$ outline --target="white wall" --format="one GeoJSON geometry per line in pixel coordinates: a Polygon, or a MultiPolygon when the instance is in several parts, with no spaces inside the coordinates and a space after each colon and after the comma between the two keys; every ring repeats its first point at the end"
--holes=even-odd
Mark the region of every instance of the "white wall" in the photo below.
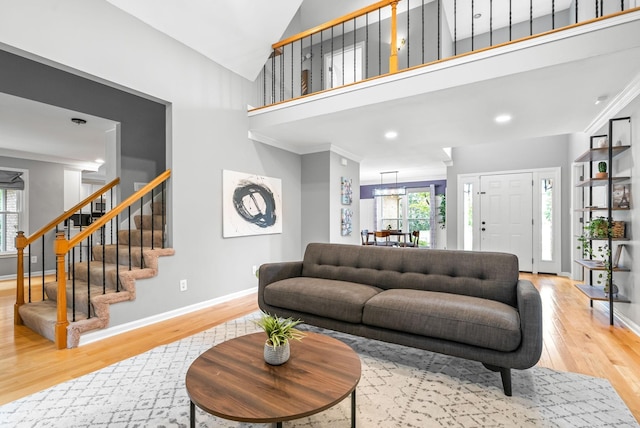
{"type": "MultiPolygon", "coordinates": [[[[565,135],[524,140],[474,145],[454,148],[452,152],[453,165],[447,168],[447,236],[446,240],[449,249],[457,248],[457,204],[458,174],[465,174],[556,167],[562,167],[562,221],[561,226],[563,231],[571,230],[569,226],[571,218],[570,214],[571,190],[569,151],[569,137],[565,135]]],[[[562,271],[567,272],[571,270],[571,246],[569,240],[563,240],[562,257],[562,271]]]]}
{"type": "Polygon", "coordinates": [[[112,307],[111,325],[116,325],[252,288],[257,285],[251,269],[253,265],[276,260],[300,259],[300,156],[247,140],[247,110],[251,83],[101,0],[67,0],[63,1],[29,0],[18,2],[0,0],[0,43],[10,50],[25,52],[72,70],[164,101],[169,104],[167,166],[173,170],[170,185],[170,218],[175,256],[160,261],[161,277],[138,282],[137,300],[112,307]],[[226,239],[222,238],[221,182],[223,168],[282,178],[285,227],[282,234],[226,239]],[[179,292],[179,279],[188,279],[188,292],[179,292]]]}

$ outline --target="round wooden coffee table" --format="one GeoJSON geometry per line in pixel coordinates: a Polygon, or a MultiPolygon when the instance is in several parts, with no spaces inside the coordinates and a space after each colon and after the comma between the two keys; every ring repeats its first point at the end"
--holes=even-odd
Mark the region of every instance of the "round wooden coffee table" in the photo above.
{"type": "Polygon", "coordinates": [[[288,362],[280,366],[271,366],[264,362],[263,352],[266,336],[263,332],[243,336],[218,344],[201,355],[192,363],[186,375],[186,387],[190,400],[190,426],[195,428],[195,406],[221,418],[243,422],[274,423],[281,428],[282,422],[308,416],[330,408],[351,394],[351,426],[355,428],[356,387],[361,377],[361,365],[359,357],[349,346],[338,340],[325,335],[307,332],[305,339],[291,342],[291,356],[288,362]]]}

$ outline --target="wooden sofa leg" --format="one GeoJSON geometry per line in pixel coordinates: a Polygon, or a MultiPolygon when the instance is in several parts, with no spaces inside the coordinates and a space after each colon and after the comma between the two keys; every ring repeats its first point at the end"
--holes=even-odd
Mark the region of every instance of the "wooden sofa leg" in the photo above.
{"type": "Polygon", "coordinates": [[[495,372],[500,372],[503,388],[504,392],[506,396],[512,396],[511,372],[509,368],[500,367],[483,363],[484,366],[488,369],[495,372]]]}

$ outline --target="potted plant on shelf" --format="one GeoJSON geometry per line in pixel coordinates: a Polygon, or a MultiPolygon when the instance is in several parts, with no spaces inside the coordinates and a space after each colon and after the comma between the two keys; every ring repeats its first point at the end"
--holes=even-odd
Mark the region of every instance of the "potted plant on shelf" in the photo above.
{"type": "Polygon", "coordinates": [[[305,336],[304,333],[295,328],[298,324],[302,323],[302,320],[294,320],[291,318],[283,318],[263,312],[261,318],[255,322],[257,326],[261,327],[267,335],[264,348],[264,361],[271,365],[280,365],[288,361],[290,354],[290,340],[300,340],[305,336]]]}
{"type": "Polygon", "coordinates": [[[607,178],[607,163],[604,161],[602,161],[598,163],[598,172],[595,176],[600,179],[607,178]]]}
{"type": "Polygon", "coordinates": [[[603,245],[598,247],[597,251],[602,258],[603,263],[604,267],[604,271],[599,272],[597,283],[604,285],[603,291],[606,297],[609,297],[610,287],[611,286],[613,296],[617,297],[619,290],[616,284],[612,282],[612,274],[613,268],[610,262],[611,253],[611,249],[607,243],[603,245]]]}

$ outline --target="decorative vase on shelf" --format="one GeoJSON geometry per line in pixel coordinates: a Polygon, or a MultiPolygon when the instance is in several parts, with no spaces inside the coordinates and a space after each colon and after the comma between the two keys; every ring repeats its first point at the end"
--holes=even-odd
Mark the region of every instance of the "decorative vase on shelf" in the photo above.
{"type": "Polygon", "coordinates": [[[601,137],[598,142],[598,146],[599,148],[603,148],[608,147],[608,142],[607,137],[601,137]]]}
{"type": "MultiPolygon", "coordinates": [[[[619,290],[618,286],[614,283],[613,285],[612,283],[613,297],[617,297],[619,292],[619,290]]],[[[604,286],[604,291],[605,297],[609,298],[609,284],[608,284],[604,286]]]]}

